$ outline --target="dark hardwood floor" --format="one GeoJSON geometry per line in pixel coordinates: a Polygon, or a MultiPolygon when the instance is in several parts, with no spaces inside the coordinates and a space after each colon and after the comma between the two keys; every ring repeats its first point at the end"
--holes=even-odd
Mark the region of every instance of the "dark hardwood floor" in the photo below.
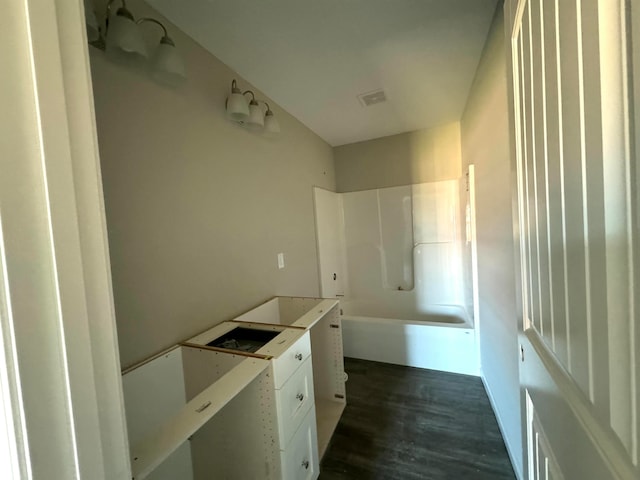
{"type": "Polygon", "coordinates": [[[431,480],[486,479],[494,480],[515,478],[502,437],[481,380],[475,377],[346,358],[345,369],[349,375],[347,386],[347,406],[321,464],[320,480],[408,480],[427,479],[431,480]]]}

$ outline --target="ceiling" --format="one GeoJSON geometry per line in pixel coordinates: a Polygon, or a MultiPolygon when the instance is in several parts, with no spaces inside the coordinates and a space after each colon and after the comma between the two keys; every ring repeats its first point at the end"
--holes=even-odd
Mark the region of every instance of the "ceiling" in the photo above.
{"type": "Polygon", "coordinates": [[[218,58],[262,91],[331,145],[336,146],[429,127],[460,120],[498,0],[149,0],[154,7],[218,58]],[[363,106],[357,95],[384,89],[387,101],[367,107],[363,106]]]}

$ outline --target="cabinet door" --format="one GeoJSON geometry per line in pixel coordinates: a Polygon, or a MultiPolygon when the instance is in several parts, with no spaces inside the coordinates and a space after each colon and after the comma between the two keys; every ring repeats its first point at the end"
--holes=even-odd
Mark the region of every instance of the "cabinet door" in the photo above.
{"type": "Polygon", "coordinates": [[[287,382],[283,385],[282,389],[276,391],[276,397],[281,448],[285,447],[301,423],[307,413],[314,403],[314,397],[313,374],[311,356],[304,363],[287,382]]]}
{"type": "Polygon", "coordinates": [[[276,389],[281,389],[293,373],[303,364],[305,360],[311,356],[311,348],[309,331],[302,336],[296,342],[277,358],[274,361],[274,381],[276,389]]]}
{"type": "Polygon", "coordinates": [[[282,452],[282,467],[284,480],[313,480],[319,477],[319,463],[317,449],[317,439],[315,410],[312,408],[307,415],[285,451],[282,452]]]}

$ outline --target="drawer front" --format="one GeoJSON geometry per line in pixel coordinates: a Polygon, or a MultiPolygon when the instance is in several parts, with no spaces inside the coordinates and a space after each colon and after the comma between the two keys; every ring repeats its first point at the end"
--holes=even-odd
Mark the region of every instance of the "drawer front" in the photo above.
{"type": "Polygon", "coordinates": [[[289,378],[303,363],[311,354],[310,336],[308,331],[302,336],[296,342],[274,361],[274,381],[276,389],[280,389],[289,378]]]}
{"type": "Polygon", "coordinates": [[[276,400],[278,415],[278,422],[280,437],[280,447],[284,449],[314,403],[313,373],[312,366],[312,358],[310,357],[304,361],[302,366],[286,381],[280,390],[276,390],[276,400]]]}
{"type": "Polygon", "coordinates": [[[317,439],[315,410],[312,408],[308,413],[285,451],[281,452],[283,476],[283,480],[314,480],[318,478],[319,474],[319,466],[317,446],[317,439]]]}

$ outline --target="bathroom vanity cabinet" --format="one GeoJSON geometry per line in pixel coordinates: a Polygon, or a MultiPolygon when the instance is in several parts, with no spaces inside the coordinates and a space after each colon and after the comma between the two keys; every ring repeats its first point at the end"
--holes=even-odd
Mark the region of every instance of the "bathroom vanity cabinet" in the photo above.
{"type": "Polygon", "coordinates": [[[228,478],[288,480],[315,480],[319,474],[319,460],[324,453],[346,404],[340,313],[337,301],[317,298],[276,297],[232,320],[222,323],[124,372],[123,384],[134,479],[191,479],[228,478]]]}

